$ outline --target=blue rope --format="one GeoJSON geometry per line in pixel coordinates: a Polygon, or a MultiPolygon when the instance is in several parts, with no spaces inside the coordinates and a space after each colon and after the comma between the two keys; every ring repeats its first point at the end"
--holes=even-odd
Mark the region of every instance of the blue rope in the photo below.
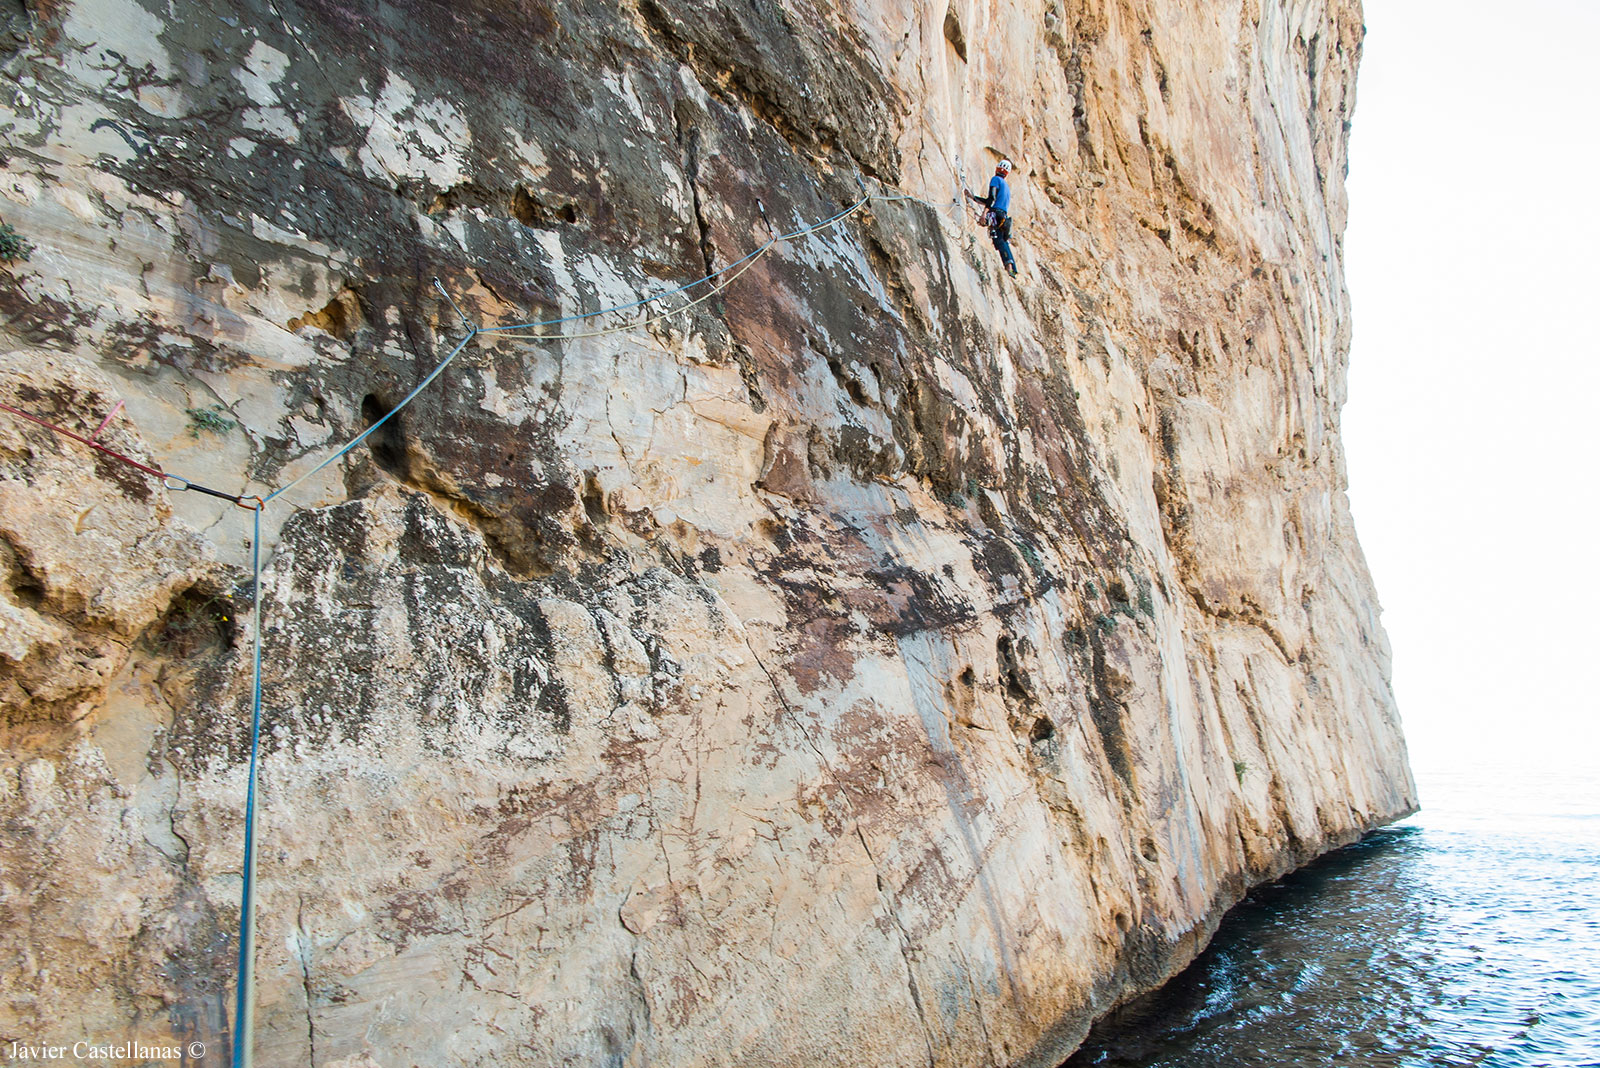
{"type": "Polygon", "coordinates": [[[436,366],[412,391],[386,414],[336,452],[326,458],[311,469],[268,495],[263,503],[270,502],[351,451],[398,413],[432,382],[481,330],[473,328],[441,363],[436,366]]]}
{"type": "MultiPolygon", "coordinates": [[[[869,195],[822,221],[774,237],[745,256],[708,275],[680,287],[629,303],[563,318],[492,327],[468,327],[468,333],[434,369],[391,410],[356,437],[308,471],[258,501],[253,510],[252,570],[253,630],[253,669],[249,767],[246,807],[236,1012],[232,1062],[235,1068],[250,1068],[253,1062],[254,1027],[253,998],[255,930],[255,840],[262,704],[261,548],[261,514],[267,504],[356,448],[420,394],[477,335],[555,325],[628,310],[686,291],[741,266],[774,245],[819,231],[860,208],[874,197],[869,195]]],[[[875,198],[884,201],[911,200],[928,203],[910,195],[875,198]]],[[[247,498],[235,498],[241,505],[247,498]]]]}
{"type": "Polygon", "coordinates": [[[242,895],[240,921],[238,982],[232,1065],[236,1068],[250,1068],[253,1058],[254,1017],[253,1010],[255,879],[256,864],[255,853],[256,804],[262,701],[262,650],[260,558],[262,506],[253,509],[254,523],[252,543],[253,671],[250,756],[246,804],[242,895]]]}
{"type": "Polygon", "coordinates": [[[633,309],[684,292],[721,276],[764,252],[774,244],[796,238],[820,229],[857,210],[871,198],[866,196],[849,207],[818,223],[775,237],[743,257],[710,274],[673,289],[664,291],[630,303],[617,305],[589,312],[547,320],[479,328],[478,333],[491,333],[523,330],[547,326],[553,326],[633,309]]]}
{"type": "MultiPolygon", "coordinates": [[[[775,244],[791,240],[820,230],[857,210],[873,198],[869,195],[822,221],[776,236],[738,260],[711,274],[680,287],[629,303],[562,318],[518,324],[489,327],[470,327],[467,335],[433,371],[393,408],[359,435],[311,469],[265,497],[263,503],[274,500],[354,449],[408,404],[441,373],[475,336],[554,325],[632,309],[687,290],[728,272],[760,255],[775,244]]],[[[902,195],[890,198],[877,198],[885,201],[917,199],[902,195]]]]}
{"type": "Polygon", "coordinates": [[[739,260],[713,273],[671,290],[664,291],[636,301],[589,312],[547,320],[480,328],[479,332],[488,333],[520,330],[555,325],[592,318],[605,314],[629,310],[684,292],[696,286],[713,279],[741,264],[758,254],[767,246],[763,245],[739,260]]]}

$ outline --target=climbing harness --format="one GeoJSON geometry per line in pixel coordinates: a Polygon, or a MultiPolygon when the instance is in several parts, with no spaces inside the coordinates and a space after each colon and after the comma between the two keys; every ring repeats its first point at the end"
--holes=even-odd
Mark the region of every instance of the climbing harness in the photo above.
{"type": "Polygon", "coordinates": [[[986,227],[992,241],[1011,241],[1012,227],[1013,218],[1009,212],[1001,213],[990,210],[983,213],[984,217],[980,220],[986,227]]]}

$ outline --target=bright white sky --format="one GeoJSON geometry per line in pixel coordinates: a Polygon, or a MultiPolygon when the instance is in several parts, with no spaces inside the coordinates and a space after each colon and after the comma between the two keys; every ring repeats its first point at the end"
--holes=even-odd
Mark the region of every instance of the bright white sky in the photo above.
{"type": "Polygon", "coordinates": [[[1394,681],[1418,769],[1461,762],[1600,766],[1600,395],[1600,147],[1600,3],[1595,0],[1366,0],[1367,34],[1352,131],[1347,276],[1355,310],[1349,398],[1343,419],[1355,520],[1374,575],[1394,653],[1394,681]]]}

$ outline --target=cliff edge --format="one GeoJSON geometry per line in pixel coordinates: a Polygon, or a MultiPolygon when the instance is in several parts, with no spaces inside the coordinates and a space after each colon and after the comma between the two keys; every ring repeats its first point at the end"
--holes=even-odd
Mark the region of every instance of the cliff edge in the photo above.
{"type": "MultiPolygon", "coordinates": [[[[392,412],[362,444],[261,511],[263,666],[257,1021],[260,1063],[330,1065],[1057,1065],[1099,1015],[1186,964],[1245,890],[1415,808],[1376,597],[1350,519],[1338,430],[1351,321],[1342,275],[1345,152],[1362,31],[1359,6],[1339,0],[1017,0],[1008,3],[274,0],[171,6],[151,0],[8,0],[0,5],[0,214],[34,249],[0,268],[0,401],[90,437],[127,458],[231,494],[268,496],[392,412]],[[955,198],[1013,159],[1016,281],[955,198]],[[576,319],[714,275],[716,280],[626,311],[576,319]]],[[[251,685],[249,512],[7,415],[0,418],[0,957],[0,1034],[65,1039],[204,1042],[221,1065],[231,1029],[251,685]]]]}

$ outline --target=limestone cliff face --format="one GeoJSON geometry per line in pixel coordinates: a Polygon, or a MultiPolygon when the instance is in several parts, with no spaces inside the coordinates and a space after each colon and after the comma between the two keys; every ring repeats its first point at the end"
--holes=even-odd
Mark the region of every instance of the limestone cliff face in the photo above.
{"type": "MultiPolygon", "coordinates": [[[[558,342],[478,334],[438,380],[358,450],[270,505],[264,515],[265,714],[259,952],[259,1063],[334,1065],[1053,1065],[1100,1013],[1185,963],[1246,888],[1414,807],[1377,604],[1349,518],[1338,432],[1350,321],[1342,274],[1345,146],[1362,25],[1346,0],[1018,0],[1007,2],[617,0],[323,0],[171,5],[150,0],[12,0],[0,5],[1,215],[37,248],[0,271],[0,400],[88,433],[123,399],[104,441],[229,493],[281,487],[395,405],[466,333],[435,277],[476,326],[577,315],[691,281],[794,229],[884,194],[826,231],[781,244],[710,300],[636,330],[558,342]],[[955,199],[961,178],[981,187],[1000,154],[1015,160],[1016,283],[955,199]]],[[[0,421],[0,828],[0,1034],[204,1040],[224,1064],[238,903],[249,688],[248,515],[8,418],[0,421]]]]}

